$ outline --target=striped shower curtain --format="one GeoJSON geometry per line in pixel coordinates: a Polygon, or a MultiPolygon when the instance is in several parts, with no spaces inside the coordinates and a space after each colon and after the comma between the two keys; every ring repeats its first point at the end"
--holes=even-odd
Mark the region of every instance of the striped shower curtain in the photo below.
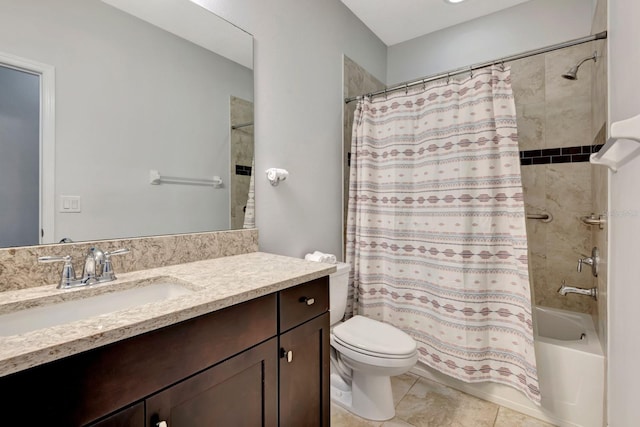
{"type": "Polygon", "coordinates": [[[347,232],[347,262],[352,264],[351,314],[357,313],[393,324],[417,340],[420,361],[442,372],[467,382],[493,381],[506,384],[520,390],[536,403],[540,401],[534,349],[523,196],[520,170],[515,108],[508,67],[491,67],[473,73],[465,78],[434,84],[359,102],[355,115],[352,145],[347,232]]]}

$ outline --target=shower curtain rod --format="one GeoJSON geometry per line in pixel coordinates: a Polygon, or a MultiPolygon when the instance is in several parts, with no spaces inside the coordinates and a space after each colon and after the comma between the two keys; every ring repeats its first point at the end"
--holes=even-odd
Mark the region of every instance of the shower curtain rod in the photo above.
{"type": "Polygon", "coordinates": [[[494,60],[455,69],[447,72],[435,74],[416,80],[401,83],[392,87],[377,91],[353,97],[345,98],[345,103],[349,103],[367,97],[371,97],[400,90],[406,90],[411,87],[432,81],[450,77],[466,73],[489,66],[525,58],[532,56],[557,50],[593,41],[607,38],[607,30],[596,34],[564,42],[510,56],[505,57],[494,60]]]}

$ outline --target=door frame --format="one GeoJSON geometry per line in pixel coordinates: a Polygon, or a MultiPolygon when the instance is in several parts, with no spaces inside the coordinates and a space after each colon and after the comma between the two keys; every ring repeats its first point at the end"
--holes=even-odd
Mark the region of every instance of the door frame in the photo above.
{"type": "Polygon", "coordinates": [[[39,197],[40,210],[39,215],[39,244],[55,243],[55,134],[55,68],[50,65],[6,53],[0,51],[0,66],[16,69],[39,77],[40,87],[40,112],[39,135],[39,169],[40,174],[39,197]]]}

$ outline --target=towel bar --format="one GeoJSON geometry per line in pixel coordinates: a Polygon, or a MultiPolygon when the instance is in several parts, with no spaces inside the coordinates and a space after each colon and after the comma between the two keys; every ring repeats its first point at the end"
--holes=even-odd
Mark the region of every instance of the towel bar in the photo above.
{"type": "Polygon", "coordinates": [[[541,214],[528,214],[526,215],[527,219],[537,219],[542,221],[543,222],[547,223],[552,221],[553,220],[553,216],[549,213],[545,213],[541,214]]]}

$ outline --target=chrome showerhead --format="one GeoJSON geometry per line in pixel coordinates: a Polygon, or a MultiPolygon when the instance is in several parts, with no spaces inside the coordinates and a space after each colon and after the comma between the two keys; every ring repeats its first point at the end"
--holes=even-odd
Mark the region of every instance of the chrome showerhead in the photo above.
{"type": "Polygon", "coordinates": [[[563,78],[570,80],[577,80],[577,76],[578,66],[573,66],[570,70],[563,74],[562,75],[563,78]]]}
{"type": "Polygon", "coordinates": [[[562,77],[569,80],[577,80],[577,73],[580,66],[585,62],[589,60],[594,60],[594,62],[597,62],[597,51],[595,51],[592,56],[585,58],[578,63],[578,64],[570,68],[566,73],[562,74],[562,77]]]}

